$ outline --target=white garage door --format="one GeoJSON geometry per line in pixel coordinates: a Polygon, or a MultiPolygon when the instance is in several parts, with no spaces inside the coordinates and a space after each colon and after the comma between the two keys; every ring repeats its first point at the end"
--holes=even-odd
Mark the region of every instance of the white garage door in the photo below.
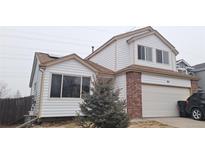
{"type": "Polygon", "coordinates": [[[146,85],[142,85],[142,103],[143,117],[163,117],[178,116],[177,103],[178,100],[186,100],[190,95],[190,89],[188,88],[182,88],[168,87],[160,86],[146,85]]]}

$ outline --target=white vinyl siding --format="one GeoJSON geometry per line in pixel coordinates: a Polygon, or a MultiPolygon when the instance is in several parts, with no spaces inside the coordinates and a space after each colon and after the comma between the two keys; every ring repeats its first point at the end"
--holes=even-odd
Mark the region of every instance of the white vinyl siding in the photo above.
{"type": "Polygon", "coordinates": [[[51,66],[47,68],[46,69],[44,73],[43,92],[42,98],[41,107],[40,117],[61,117],[72,116],[76,116],[80,111],[79,102],[80,104],[83,100],[80,98],[50,98],[50,93],[51,75],[54,73],[58,74],[62,74],[78,76],[84,76],[91,77],[92,81],[94,76],[95,78],[95,73],[77,61],[75,60],[70,60],[68,61],[62,62],[62,63],[51,66]]]}
{"type": "Polygon", "coordinates": [[[39,63],[37,59],[36,67],[35,65],[36,68],[35,69],[33,81],[31,88],[31,95],[35,96],[34,97],[35,104],[33,105],[35,105],[34,108],[34,114],[37,115],[39,111],[40,98],[40,94],[41,80],[41,76],[42,74],[39,69],[39,63]]]}
{"type": "Polygon", "coordinates": [[[90,60],[107,68],[113,70],[115,70],[116,60],[115,62],[116,52],[115,54],[116,46],[116,42],[115,42],[110,45],[106,47],[101,51],[97,54],[93,56],[93,57],[88,60],[90,60]]]}
{"type": "Polygon", "coordinates": [[[170,77],[164,76],[160,76],[152,74],[144,73],[143,72],[141,79],[142,77],[142,83],[151,84],[161,85],[168,86],[186,87],[190,88],[191,86],[191,81],[187,79],[182,79],[170,77]]]}
{"type": "Polygon", "coordinates": [[[177,108],[177,101],[182,100],[186,100],[190,95],[190,89],[188,88],[184,88],[170,87],[162,86],[146,85],[142,85],[142,111],[143,117],[174,117],[179,115],[177,108]]]}
{"type": "Polygon", "coordinates": [[[129,44],[128,46],[127,39],[129,38],[122,38],[124,39],[117,40],[116,51],[116,70],[119,70],[124,68],[130,65],[131,65],[130,57],[133,57],[129,54],[131,54],[129,44]]]}
{"type": "Polygon", "coordinates": [[[115,79],[114,86],[116,90],[119,89],[120,91],[119,98],[122,100],[126,100],[126,96],[127,98],[126,93],[127,89],[126,88],[126,74],[122,74],[115,77],[115,79]]]}
{"type": "Polygon", "coordinates": [[[205,92],[205,70],[203,71],[197,72],[195,73],[196,75],[199,79],[198,84],[199,88],[203,89],[205,92]]]}

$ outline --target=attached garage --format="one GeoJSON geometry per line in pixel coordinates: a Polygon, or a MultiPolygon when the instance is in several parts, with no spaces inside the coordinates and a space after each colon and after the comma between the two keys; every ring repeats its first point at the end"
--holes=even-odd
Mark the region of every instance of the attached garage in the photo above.
{"type": "Polygon", "coordinates": [[[181,100],[185,100],[193,93],[197,91],[197,80],[199,79],[193,76],[187,75],[172,71],[154,68],[144,67],[136,65],[138,66],[133,66],[128,69],[126,73],[126,91],[127,113],[131,119],[135,118],[152,117],[174,117],[179,116],[177,105],[177,101],[181,100]]]}
{"type": "Polygon", "coordinates": [[[177,108],[177,101],[180,100],[185,100],[190,96],[191,90],[191,85],[190,80],[183,79],[170,77],[151,74],[142,74],[142,116],[145,117],[169,117],[178,116],[179,114],[177,108]]]}
{"type": "Polygon", "coordinates": [[[142,85],[142,116],[145,117],[169,117],[178,116],[177,104],[177,100],[183,100],[188,99],[186,98],[190,96],[190,88],[174,87],[163,86],[155,85],[142,85]]]}

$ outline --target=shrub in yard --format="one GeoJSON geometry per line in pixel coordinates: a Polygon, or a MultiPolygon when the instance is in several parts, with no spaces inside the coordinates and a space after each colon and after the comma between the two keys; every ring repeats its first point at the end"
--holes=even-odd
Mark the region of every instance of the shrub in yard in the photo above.
{"type": "Polygon", "coordinates": [[[125,107],[125,102],[120,100],[119,97],[119,90],[114,90],[112,80],[98,78],[93,82],[93,86],[91,89],[91,94],[84,94],[83,96],[84,102],[80,105],[81,111],[85,116],[79,118],[82,125],[93,126],[101,128],[120,128],[127,127],[128,125],[128,117],[124,109],[125,107]]]}

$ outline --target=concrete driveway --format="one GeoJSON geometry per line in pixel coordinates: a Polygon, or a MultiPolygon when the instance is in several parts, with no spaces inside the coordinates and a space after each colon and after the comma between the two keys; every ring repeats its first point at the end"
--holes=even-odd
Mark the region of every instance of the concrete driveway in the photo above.
{"type": "Polygon", "coordinates": [[[205,121],[197,121],[190,118],[183,118],[177,117],[174,117],[170,118],[153,118],[143,119],[146,120],[154,120],[162,123],[171,126],[178,128],[205,128],[205,121]]]}

